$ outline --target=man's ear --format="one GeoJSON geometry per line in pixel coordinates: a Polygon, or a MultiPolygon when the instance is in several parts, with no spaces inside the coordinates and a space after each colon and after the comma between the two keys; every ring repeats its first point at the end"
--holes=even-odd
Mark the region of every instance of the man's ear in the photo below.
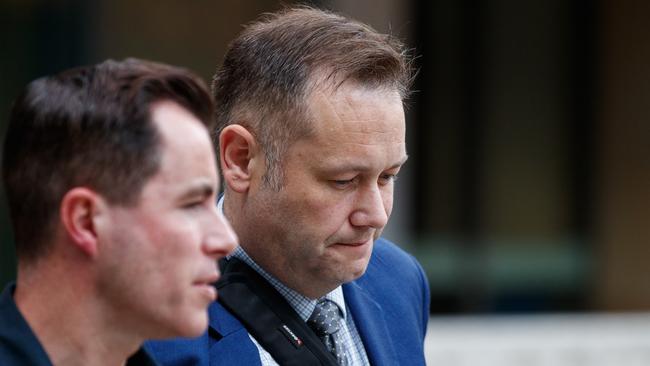
{"type": "Polygon", "coordinates": [[[62,199],[60,207],[60,216],[67,236],[70,240],[77,248],[88,256],[95,257],[98,252],[98,237],[96,229],[96,217],[98,213],[103,212],[105,203],[102,197],[97,193],[90,189],[82,187],[76,187],[67,192],[62,199]]]}
{"type": "Polygon", "coordinates": [[[233,124],[225,127],[221,132],[219,136],[220,161],[225,182],[229,188],[239,193],[245,193],[250,187],[253,174],[253,167],[255,159],[258,157],[259,153],[258,145],[253,135],[242,125],[233,124]]]}

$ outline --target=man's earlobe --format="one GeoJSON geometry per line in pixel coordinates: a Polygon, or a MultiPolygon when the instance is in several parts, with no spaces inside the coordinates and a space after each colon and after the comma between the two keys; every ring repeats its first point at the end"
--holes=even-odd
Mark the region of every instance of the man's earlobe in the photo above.
{"type": "Polygon", "coordinates": [[[219,138],[220,160],[225,183],[231,189],[239,193],[244,193],[249,189],[252,177],[251,166],[250,162],[258,156],[258,145],[253,135],[242,125],[233,124],[225,127],[221,132],[219,138]]]}
{"type": "Polygon", "coordinates": [[[66,233],[72,244],[82,252],[91,257],[96,257],[98,250],[98,237],[96,229],[95,217],[99,209],[100,211],[104,203],[102,198],[95,192],[87,188],[80,187],[76,187],[67,192],[62,199],[60,207],[60,217],[66,233]]]}

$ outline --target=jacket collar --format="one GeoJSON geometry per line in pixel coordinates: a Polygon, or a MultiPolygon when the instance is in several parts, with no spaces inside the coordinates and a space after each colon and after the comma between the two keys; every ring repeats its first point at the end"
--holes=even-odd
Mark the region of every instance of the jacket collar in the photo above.
{"type": "Polygon", "coordinates": [[[368,357],[372,365],[382,366],[395,365],[399,363],[393,344],[383,312],[382,308],[372,297],[372,296],[356,283],[358,281],[356,281],[343,285],[343,290],[346,302],[355,322],[355,324],[363,342],[368,357]]]}

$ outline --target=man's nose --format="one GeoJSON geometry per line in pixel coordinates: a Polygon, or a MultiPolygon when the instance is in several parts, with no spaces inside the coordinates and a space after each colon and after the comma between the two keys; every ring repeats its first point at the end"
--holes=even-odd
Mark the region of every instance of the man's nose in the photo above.
{"type": "MultiPolygon", "coordinates": [[[[384,194],[390,194],[388,193],[382,193],[381,189],[378,185],[374,185],[359,192],[359,196],[357,202],[354,212],[350,215],[350,221],[353,226],[365,226],[379,229],[384,227],[387,223],[388,219],[388,211],[386,205],[387,203],[384,199],[384,194]]],[[[392,197],[386,197],[388,200],[392,199],[392,197]]]]}

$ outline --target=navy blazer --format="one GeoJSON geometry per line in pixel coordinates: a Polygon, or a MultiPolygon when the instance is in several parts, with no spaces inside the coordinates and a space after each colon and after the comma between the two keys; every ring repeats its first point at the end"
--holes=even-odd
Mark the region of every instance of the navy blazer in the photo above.
{"type": "MultiPolygon", "coordinates": [[[[4,290],[0,296],[0,366],[51,366],[52,364],[47,354],[44,349],[17,307],[13,298],[13,294],[15,290],[15,284],[11,283],[4,290]]],[[[128,359],[126,365],[129,366],[155,366],[157,365],[148,353],[141,347],[137,352],[128,359]]]]}
{"type": "Polygon", "coordinates": [[[4,290],[0,296],[0,365],[35,365],[50,366],[51,363],[48,356],[17,307],[13,299],[13,294],[15,290],[15,284],[11,282],[4,290]]]}
{"type": "MultiPolygon", "coordinates": [[[[429,302],[429,289],[425,274],[416,260],[392,243],[380,238],[374,244],[373,252],[366,273],[358,279],[343,286],[346,305],[351,312],[371,364],[379,366],[406,365],[410,366],[425,365],[423,344],[428,320],[429,302]]],[[[189,339],[179,338],[167,341],[147,341],[145,347],[161,365],[261,365],[258,349],[250,339],[244,326],[219,303],[215,301],[209,308],[209,330],[200,337],[189,339]]]]}

